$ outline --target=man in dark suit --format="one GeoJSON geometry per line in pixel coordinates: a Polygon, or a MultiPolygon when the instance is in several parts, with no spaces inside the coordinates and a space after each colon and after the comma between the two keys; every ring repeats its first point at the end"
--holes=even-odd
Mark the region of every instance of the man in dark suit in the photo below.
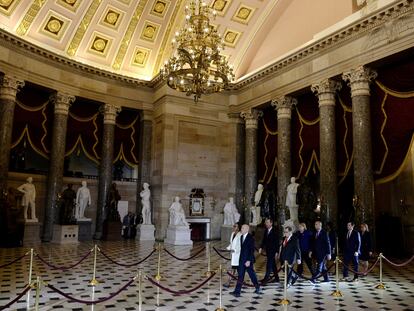
{"type": "Polygon", "coordinates": [[[298,278],[298,275],[294,275],[293,268],[294,263],[301,264],[301,254],[300,249],[299,242],[296,236],[297,235],[293,235],[292,229],[289,225],[284,228],[284,240],[280,248],[280,257],[281,265],[284,265],[286,260],[288,265],[287,283],[289,287],[295,283],[298,278]]]}
{"type": "MultiPolygon", "coordinates": [[[[352,260],[354,271],[358,272],[358,259],[360,252],[361,239],[358,231],[354,230],[354,222],[348,222],[347,227],[348,230],[345,239],[343,254],[344,258],[343,275],[343,280],[348,281],[348,265],[352,260]]],[[[353,281],[356,282],[358,281],[358,274],[355,273],[354,276],[353,281]]]]}
{"type": "Polygon", "coordinates": [[[269,281],[271,273],[273,273],[275,278],[275,282],[279,282],[279,278],[276,267],[276,259],[278,255],[279,245],[279,235],[277,231],[273,227],[273,220],[269,219],[265,219],[265,225],[266,229],[263,236],[261,247],[259,250],[259,253],[262,253],[263,249],[266,253],[267,260],[266,267],[266,272],[263,281],[265,283],[269,281]]]}
{"type": "Polygon", "coordinates": [[[322,229],[322,223],[318,219],[315,223],[315,233],[313,234],[313,238],[311,242],[311,250],[308,257],[315,258],[317,265],[311,280],[309,281],[313,284],[317,283],[316,282],[316,276],[323,273],[324,283],[329,281],[326,264],[326,260],[331,260],[331,247],[328,233],[322,229]]]}
{"type": "Polygon", "coordinates": [[[254,238],[249,232],[249,225],[244,224],[241,229],[241,236],[240,238],[241,242],[241,246],[239,262],[238,271],[238,278],[235,290],[231,294],[236,297],[240,297],[241,290],[243,283],[246,270],[247,271],[252,282],[256,288],[255,293],[257,294],[261,294],[260,286],[258,282],[256,274],[253,267],[255,259],[254,257],[255,245],[254,238]]]}

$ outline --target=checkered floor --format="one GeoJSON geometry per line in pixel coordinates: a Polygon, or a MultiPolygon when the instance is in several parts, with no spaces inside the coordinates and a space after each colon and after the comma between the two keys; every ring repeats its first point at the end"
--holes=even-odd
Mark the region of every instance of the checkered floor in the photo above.
{"type": "MultiPolygon", "coordinates": [[[[288,290],[288,297],[293,303],[286,307],[278,306],[277,301],[282,298],[283,287],[273,284],[264,287],[262,296],[255,295],[252,288],[244,288],[241,298],[236,299],[228,293],[234,289],[223,289],[223,307],[228,310],[354,310],[362,309],[369,310],[414,310],[414,264],[396,269],[384,264],[384,280],[387,290],[378,290],[373,287],[378,283],[378,268],[357,284],[341,282],[339,287],[345,297],[337,299],[329,295],[334,290],[335,282],[318,284],[314,286],[302,279],[288,290]]],[[[96,278],[101,282],[94,289],[87,283],[92,279],[93,255],[75,268],[64,272],[50,269],[36,259],[33,270],[34,277],[39,276],[44,281],[79,299],[86,300],[103,298],[114,292],[134,277],[140,267],[144,274],[153,277],[157,271],[157,253],[138,267],[126,268],[117,266],[98,254],[96,278]]],[[[142,310],[215,310],[219,305],[219,277],[214,277],[210,283],[190,295],[176,296],[157,289],[145,279],[143,285],[143,301],[142,310]]],[[[175,290],[188,290],[201,283],[208,268],[205,252],[190,261],[177,261],[163,251],[161,273],[162,277],[161,284],[175,290]]],[[[69,301],[48,288],[42,287],[40,295],[40,310],[139,310],[138,289],[137,283],[133,283],[130,287],[111,300],[97,305],[85,305],[69,301]]],[[[15,297],[17,293],[21,292],[28,280],[29,256],[10,266],[0,269],[0,308],[15,297]]],[[[51,244],[44,244],[34,248],[38,254],[55,265],[68,265],[74,263],[93,247],[93,243],[81,243],[73,246],[63,246],[51,244]]],[[[106,253],[117,261],[124,263],[133,263],[149,254],[153,247],[153,243],[136,243],[132,240],[118,242],[100,242],[99,247],[106,253]]],[[[177,256],[186,258],[206,245],[197,242],[193,247],[165,246],[177,256]]],[[[0,266],[25,253],[28,249],[19,248],[15,249],[0,249],[0,266]]],[[[211,250],[211,269],[217,269],[220,264],[229,264],[211,250]]],[[[27,306],[26,296],[7,310],[26,310],[27,306]]],[[[255,264],[260,279],[263,275],[264,269],[263,256],[255,264]]],[[[34,290],[29,300],[30,307],[34,306],[34,290]]],[[[211,246],[224,247],[220,242],[210,242],[211,246]]]]}

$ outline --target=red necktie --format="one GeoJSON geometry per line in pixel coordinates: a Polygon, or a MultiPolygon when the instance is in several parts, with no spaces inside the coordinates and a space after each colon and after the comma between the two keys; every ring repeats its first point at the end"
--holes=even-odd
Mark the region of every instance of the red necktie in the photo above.
{"type": "Polygon", "coordinates": [[[283,243],[283,247],[286,247],[288,241],[288,237],[287,239],[286,237],[283,243]]]}

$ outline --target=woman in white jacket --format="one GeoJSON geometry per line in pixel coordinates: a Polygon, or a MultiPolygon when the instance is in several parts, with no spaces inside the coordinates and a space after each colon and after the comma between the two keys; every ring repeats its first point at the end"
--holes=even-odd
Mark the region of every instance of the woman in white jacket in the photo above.
{"type": "MultiPolygon", "coordinates": [[[[231,258],[232,274],[234,275],[237,270],[238,270],[239,260],[241,248],[241,242],[240,237],[241,239],[240,224],[236,222],[233,226],[233,231],[230,238],[230,243],[227,248],[231,253],[231,258]]],[[[228,283],[224,285],[226,287],[230,287],[231,281],[231,277],[229,277],[228,283]]]]}

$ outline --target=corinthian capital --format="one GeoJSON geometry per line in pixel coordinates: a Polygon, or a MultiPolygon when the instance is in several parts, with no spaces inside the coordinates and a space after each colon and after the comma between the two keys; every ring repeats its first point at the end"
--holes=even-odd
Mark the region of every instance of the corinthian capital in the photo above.
{"type": "Polygon", "coordinates": [[[101,107],[100,111],[104,116],[104,124],[111,124],[115,125],[116,121],[116,117],[119,112],[121,111],[121,107],[111,104],[105,104],[101,107]]]}
{"type": "Polygon", "coordinates": [[[258,119],[263,116],[263,112],[259,110],[255,109],[252,109],[248,111],[241,112],[240,115],[245,121],[246,125],[246,129],[252,128],[253,129],[257,129],[258,127],[258,119]]]}
{"type": "Polygon", "coordinates": [[[276,109],[277,113],[277,118],[279,119],[288,118],[286,119],[291,119],[291,113],[292,109],[296,104],[297,106],[297,101],[298,100],[293,97],[289,96],[282,96],[273,100],[272,99],[271,105],[276,109]]]}
{"type": "Polygon", "coordinates": [[[54,104],[54,113],[57,114],[62,114],[66,115],[68,114],[70,105],[75,101],[76,97],[72,95],[70,95],[66,93],[60,92],[56,92],[49,97],[49,101],[54,104]]]}
{"type": "Polygon", "coordinates": [[[343,73],[342,77],[344,81],[348,81],[348,84],[351,88],[351,97],[365,95],[370,95],[369,83],[377,77],[377,73],[369,68],[362,66],[360,66],[347,72],[343,73]]]}
{"type": "Polygon", "coordinates": [[[24,81],[12,76],[4,75],[0,80],[0,99],[7,100],[15,100],[17,92],[25,85],[24,81]]]}
{"type": "Polygon", "coordinates": [[[335,104],[335,93],[340,90],[342,86],[341,83],[330,79],[326,79],[317,84],[313,84],[311,87],[312,92],[316,93],[318,97],[319,101],[319,106],[334,106],[335,104]]]}

